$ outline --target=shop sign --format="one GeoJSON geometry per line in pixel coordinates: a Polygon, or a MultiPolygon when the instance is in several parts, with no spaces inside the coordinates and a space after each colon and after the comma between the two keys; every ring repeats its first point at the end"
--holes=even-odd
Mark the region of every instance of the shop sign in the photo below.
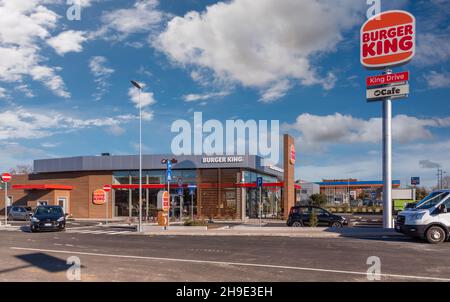
{"type": "Polygon", "coordinates": [[[383,69],[389,67],[399,66],[407,63],[414,57],[416,45],[416,24],[415,17],[411,14],[405,11],[394,10],[381,13],[368,20],[361,28],[360,59],[362,65],[369,69],[383,69]]]}
{"type": "Polygon", "coordinates": [[[367,100],[370,101],[382,100],[388,98],[393,99],[397,99],[407,97],[409,93],[409,84],[403,84],[405,85],[391,86],[384,87],[373,89],[368,89],[367,92],[367,100]]]}
{"type": "Polygon", "coordinates": [[[93,203],[96,205],[102,205],[106,203],[106,192],[102,189],[97,189],[99,190],[95,190],[93,194],[93,203]]]}

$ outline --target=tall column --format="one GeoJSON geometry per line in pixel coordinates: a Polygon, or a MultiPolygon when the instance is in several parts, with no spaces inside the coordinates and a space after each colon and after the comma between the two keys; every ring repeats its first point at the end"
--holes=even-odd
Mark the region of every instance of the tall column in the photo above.
{"type": "Polygon", "coordinates": [[[295,165],[296,155],[294,138],[286,133],[284,136],[284,175],[283,198],[283,206],[284,210],[283,212],[285,220],[288,216],[291,207],[295,205],[295,165]]]}

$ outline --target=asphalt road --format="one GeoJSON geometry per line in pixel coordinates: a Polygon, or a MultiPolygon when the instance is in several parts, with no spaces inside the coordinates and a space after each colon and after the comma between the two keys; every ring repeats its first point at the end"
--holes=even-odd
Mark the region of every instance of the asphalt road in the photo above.
{"type": "Polygon", "coordinates": [[[73,255],[81,260],[81,281],[88,281],[341,281],[367,281],[368,258],[372,256],[379,257],[381,262],[381,281],[450,281],[450,242],[437,246],[405,239],[394,239],[388,240],[338,238],[334,239],[325,239],[277,237],[191,237],[184,236],[175,237],[153,237],[141,235],[132,235],[82,234],[66,232],[54,233],[33,233],[5,231],[0,231],[0,281],[67,281],[66,272],[71,265],[67,265],[67,259],[73,255]]]}

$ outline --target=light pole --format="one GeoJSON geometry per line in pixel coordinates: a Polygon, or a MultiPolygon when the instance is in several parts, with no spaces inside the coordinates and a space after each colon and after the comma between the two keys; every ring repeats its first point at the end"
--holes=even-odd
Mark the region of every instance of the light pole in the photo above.
{"type": "Polygon", "coordinates": [[[136,81],[132,80],[131,83],[138,89],[139,93],[138,97],[139,101],[139,155],[139,220],[138,231],[142,233],[142,113],[141,98],[141,94],[142,86],[136,81]]]}

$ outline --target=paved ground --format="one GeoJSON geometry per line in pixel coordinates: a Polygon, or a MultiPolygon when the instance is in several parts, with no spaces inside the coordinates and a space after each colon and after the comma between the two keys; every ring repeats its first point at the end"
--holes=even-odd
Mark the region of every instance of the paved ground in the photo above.
{"type": "Polygon", "coordinates": [[[373,255],[381,259],[381,279],[385,281],[450,281],[450,242],[436,246],[403,238],[377,239],[331,238],[247,237],[144,236],[131,234],[115,236],[106,234],[61,232],[62,233],[36,233],[0,231],[0,281],[67,281],[66,273],[70,265],[66,264],[68,257],[73,256],[79,257],[82,266],[81,275],[83,281],[367,281],[367,259],[373,255]]]}

